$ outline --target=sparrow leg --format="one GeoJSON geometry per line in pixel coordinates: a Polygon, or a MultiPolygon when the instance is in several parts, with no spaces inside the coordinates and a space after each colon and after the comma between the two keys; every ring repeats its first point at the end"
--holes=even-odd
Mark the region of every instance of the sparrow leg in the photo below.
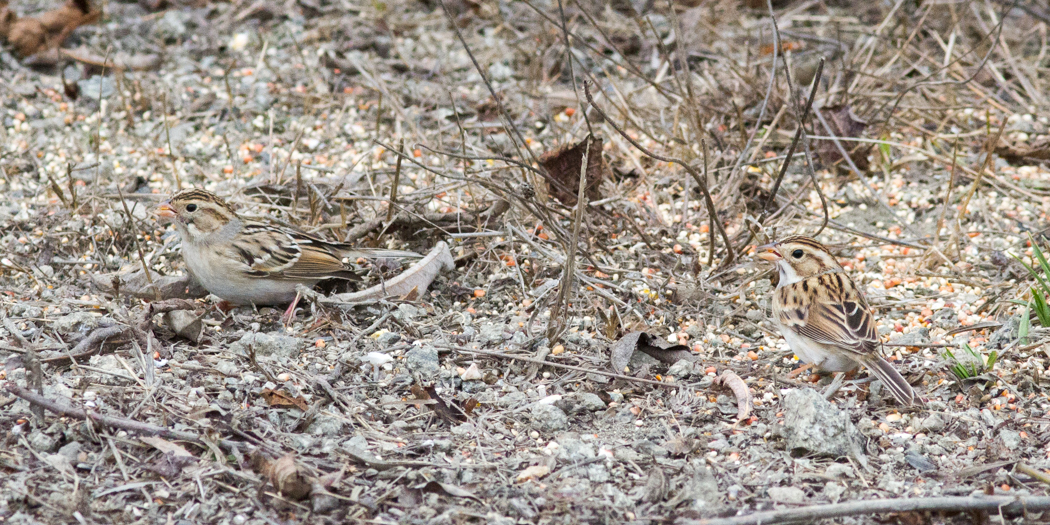
{"type": "Polygon", "coordinates": [[[301,294],[297,293],[295,299],[291,303],[288,308],[281,317],[281,321],[286,327],[294,317],[295,309],[301,297],[301,294]]]}
{"type": "Polygon", "coordinates": [[[790,379],[795,379],[803,372],[816,366],[812,363],[807,363],[802,365],[798,368],[787,374],[790,379]]]}

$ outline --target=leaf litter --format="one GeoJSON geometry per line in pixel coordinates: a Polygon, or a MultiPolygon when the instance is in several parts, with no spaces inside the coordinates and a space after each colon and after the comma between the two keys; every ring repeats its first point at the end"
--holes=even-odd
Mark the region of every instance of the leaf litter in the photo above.
{"type": "MultiPolygon", "coordinates": [[[[1050,172],[1043,163],[1048,132],[1037,14],[1004,4],[775,4],[776,27],[766,9],[728,1],[683,4],[385,3],[352,6],[300,0],[278,10],[263,3],[108,3],[104,17],[63,33],[48,53],[28,62],[4,51],[0,117],[0,356],[2,360],[0,517],[7,522],[354,522],[647,522],[714,518],[898,497],[1043,496],[1050,468],[1045,303],[1036,269],[1049,245],[1050,172]],[[287,327],[274,307],[219,309],[183,270],[176,235],[154,223],[148,211],[177,187],[201,186],[231,199],[243,214],[335,240],[432,255],[410,272],[366,262],[352,288],[304,290],[305,304],[287,327]],[[875,308],[887,355],[929,403],[922,411],[897,408],[878,383],[847,382],[827,400],[837,410],[804,414],[816,401],[787,409],[783,398],[825,389],[831,378],[788,375],[799,365],[768,320],[772,274],[748,254],[767,239],[821,228],[825,208],[830,219],[821,234],[875,308]],[[806,134],[798,134],[799,94],[827,58],[806,134]],[[850,442],[829,443],[830,428],[843,429],[850,442]],[[848,444],[849,457],[819,453],[848,444]],[[803,419],[815,428],[784,428],[803,419]],[[596,105],[580,104],[588,88],[596,105]]],[[[23,20],[62,7],[41,2],[8,4],[23,20]]],[[[899,519],[953,522],[959,515],[898,513],[899,519]]],[[[1017,507],[1004,506],[1005,520],[1024,520],[1017,507]]],[[[1040,502],[1024,499],[1031,516],[1040,502]]]]}

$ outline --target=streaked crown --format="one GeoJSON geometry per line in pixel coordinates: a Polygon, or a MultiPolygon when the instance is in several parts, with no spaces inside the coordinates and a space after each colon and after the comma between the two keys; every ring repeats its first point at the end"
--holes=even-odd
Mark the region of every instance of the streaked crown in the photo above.
{"type": "Polygon", "coordinates": [[[218,230],[233,220],[238,219],[236,212],[223,200],[214,194],[202,189],[191,188],[178,192],[167,201],[159,205],[155,211],[156,215],[164,219],[174,220],[177,228],[185,240],[194,241],[218,230]]]}
{"type": "Polygon", "coordinates": [[[758,247],[758,257],[775,263],[780,273],[780,280],[778,287],[794,283],[819,274],[843,271],[837,260],[824,245],[809,237],[803,236],[793,236],[774,243],[758,247]]]}

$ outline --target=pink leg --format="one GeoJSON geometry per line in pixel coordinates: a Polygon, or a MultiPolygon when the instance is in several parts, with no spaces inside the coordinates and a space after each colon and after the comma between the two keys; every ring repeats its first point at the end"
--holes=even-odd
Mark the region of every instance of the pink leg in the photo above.
{"type": "Polygon", "coordinates": [[[301,296],[298,292],[296,296],[282,316],[281,320],[283,325],[288,325],[294,317],[295,310],[298,303],[301,297],[301,296]]]}

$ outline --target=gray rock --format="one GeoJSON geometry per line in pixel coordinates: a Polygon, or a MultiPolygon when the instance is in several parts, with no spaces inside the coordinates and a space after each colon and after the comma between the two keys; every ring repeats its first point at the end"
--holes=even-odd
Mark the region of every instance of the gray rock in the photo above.
{"type": "Polygon", "coordinates": [[[787,448],[794,456],[809,454],[834,457],[853,457],[863,462],[863,450],[858,432],[847,414],[830,403],[818,391],[811,389],[794,389],[787,392],[783,397],[784,426],[780,431],[787,441],[787,448]]]}
{"type": "Polygon", "coordinates": [[[936,433],[942,431],[946,426],[944,421],[938,414],[934,413],[920,421],[916,427],[916,432],[925,433],[936,433]]]}
{"type": "MultiPolygon", "coordinates": [[[[1001,349],[1011,344],[1017,339],[1019,334],[1020,316],[1016,315],[1009,319],[998,329],[989,336],[987,346],[990,348],[1001,349]]],[[[965,352],[957,352],[956,355],[961,354],[965,352]]]]}
{"type": "Polygon", "coordinates": [[[987,409],[981,409],[980,414],[981,420],[988,426],[993,428],[997,427],[1000,422],[1000,420],[991,410],[987,409]]]}
{"type": "Polygon", "coordinates": [[[261,333],[247,333],[241,339],[230,346],[230,351],[244,355],[249,355],[250,350],[254,350],[256,356],[273,359],[286,359],[294,357],[299,354],[300,340],[294,337],[281,335],[272,335],[261,333]]]}
{"type": "Polygon", "coordinates": [[[407,322],[412,321],[426,313],[422,308],[418,308],[410,304],[405,303],[399,305],[397,309],[393,314],[394,317],[402,321],[407,322]]]}
{"type": "Polygon", "coordinates": [[[57,446],[57,439],[41,431],[33,431],[30,435],[28,440],[31,447],[39,452],[51,452],[57,446]]]}
{"type": "Polygon", "coordinates": [[[576,438],[560,438],[558,441],[560,446],[557,450],[556,455],[557,459],[570,462],[577,462],[593,458],[597,455],[596,450],[593,444],[586,443],[576,438]]]}
{"type": "Polygon", "coordinates": [[[174,310],[176,311],[166,312],[162,317],[163,323],[177,335],[195,343],[199,342],[201,336],[203,332],[203,325],[200,318],[196,314],[191,311],[185,310],[174,310]]]}
{"type": "Polygon", "coordinates": [[[920,327],[919,329],[900,336],[895,338],[891,338],[890,343],[897,344],[913,345],[914,344],[925,344],[929,342],[929,329],[925,327],[920,327]]]}
{"type": "Polygon", "coordinates": [[[1020,447],[1022,438],[1018,432],[1012,430],[1004,429],[999,431],[999,438],[1002,442],[1005,448],[1009,450],[1016,450],[1020,447]]]}
{"type": "Polygon", "coordinates": [[[406,354],[406,365],[409,370],[420,374],[427,375],[435,374],[440,368],[439,358],[437,349],[431,346],[422,346],[409,350],[406,354]]]}
{"type": "Polygon", "coordinates": [[[852,466],[848,464],[838,463],[833,463],[826,468],[825,475],[831,478],[851,478],[855,477],[855,472],[852,466]]]}
{"type": "Polygon", "coordinates": [[[673,508],[684,502],[688,502],[690,509],[697,513],[701,517],[710,517],[720,513],[724,509],[723,496],[719,489],[718,484],[711,470],[699,460],[695,460],[683,469],[684,482],[676,497],[667,504],[669,508],[673,508]]]}
{"type": "Polygon", "coordinates": [[[586,410],[593,412],[604,410],[607,407],[598,395],[592,393],[580,392],[575,394],[576,401],[580,406],[586,410]]]}
{"type": "Polygon", "coordinates": [[[401,335],[397,333],[391,332],[383,332],[377,340],[377,344],[381,347],[387,347],[391,346],[395,344],[401,340],[401,335]]]}
{"type": "Polygon", "coordinates": [[[60,333],[67,333],[76,331],[84,333],[91,331],[98,326],[101,316],[96,314],[81,311],[72,313],[56,318],[52,322],[52,327],[60,333]]]}
{"type": "Polygon", "coordinates": [[[549,404],[535,404],[531,411],[531,425],[534,429],[544,431],[555,431],[562,430],[568,427],[568,417],[561,409],[549,404]]]}
{"type": "Polygon", "coordinates": [[[81,442],[73,441],[61,447],[58,451],[59,454],[67,458],[71,462],[76,463],[82,448],[81,442]]]}
{"type": "Polygon", "coordinates": [[[115,82],[112,76],[100,77],[96,75],[77,82],[81,94],[86,97],[97,101],[103,99],[107,99],[115,93],[116,89],[115,82]]]}
{"type": "Polygon", "coordinates": [[[958,326],[958,314],[954,309],[948,308],[942,308],[934,313],[932,320],[935,326],[942,328],[954,328],[958,326]]]}
{"type": "Polygon", "coordinates": [[[341,434],[343,430],[343,423],[341,419],[322,414],[318,414],[306,430],[309,433],[316,436],[324,436],[331,437],[341,434]]]}
{"type": "Polygon", "coordinates": [[[921,473],[929,472],[937,470],[937,466],[931,461],[920,453],[913,450],[905,453],[905,458],[906,462],[921,473]]]}
{"type": "Polygon", "coordinates": [[[497,401],[498,406],[504,407],[517,408],[522,406],[528,403],[528,396],[524,392],[518,391],[511,391],[500,397],[497,401]]]}
{"type": "Polygon", "coordinates": [[[846,492],[847,488],[842,484],[831,481],[826,483],[823,492],[823,496],[832,503],[836,503],[840,500],[842,495],[846,492]]]}
{"type": "Polygon", "coordinates": [[[805,492],[801,489],[797,487],[770,487],[767,491],[770,498],[776,502],[787,503],[801,503],[805,501],[805,492]]]}
{"type": "Polygon", "coordinates": [[[667,375],[677,379],[684,379],[692,376],[695,372],[695,367],[693,362],[685,359],[681,359],[672,365],[667,371],[667,375]]]}
{"type": "Polygon", "coordinates": [[[501,324],[493,323],[485,323],[480,326],[479,333],[479,341],[483,344],[497,344],[502,342],[504,336],[503,332],[505,327],[501,324]]]}
{"type": "Polygon", "coordinates": [[[341,443],[342,449],[348,450],[359,455],[363,455],[368,453],[368,444],[367,439],[359,435],[357,435],[341,443]]]}

